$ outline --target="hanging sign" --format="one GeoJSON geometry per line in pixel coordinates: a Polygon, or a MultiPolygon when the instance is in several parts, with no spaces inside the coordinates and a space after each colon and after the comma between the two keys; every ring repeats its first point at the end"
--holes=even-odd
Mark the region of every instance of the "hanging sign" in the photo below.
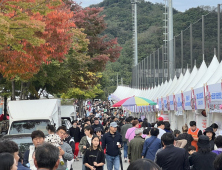
{"type": "Polygon", "coordinates": [[[169,96],[166,97],[167,101],[167,110],[170,111],[170,101],[169,96]]]}
{"type": "Polygon", "coordinates": [[[184,92],[183,94],[185,102],[185,110],[192,110],[191,103],[191,91],[186,91],[188,92],[184,92]]]}
{"type": "Polygon", "coordinates": [[[174,110],[174,95],[170,95],[172,96],[169,96],[170,108],[170,110],[174,110]]]}
{"type": "Polygon", "coordinates": [[[175,105],[176,109],[175,111],[177,112],[175,114],[179,116],[179,115],[183,115],[182,101],[181,94],[180,93],[175,95],[176,107],[175,105]]]}
{"type": "Polygon", "coordinates": [[[164,111],[168,111],[167,104],[167,97],[163,97],[163,101],[164,111]]]}
{"type": "Polygon", "coordinates": [[[197,109],[205,109],[205,96],[204,98],[205,94],[204,96],[205,91],[204,93],[204,87],[202,87],[200,88],[194,89],[194,95],[196,96],[194,96],[196,99],[196,103],[195,104],[197,109]]]}
{"type": "Polygon", "coordinates": [[[162,112],[160,116],[163,117],[164,122],[165,121],[169,121],[169,115],[162,112]]]}

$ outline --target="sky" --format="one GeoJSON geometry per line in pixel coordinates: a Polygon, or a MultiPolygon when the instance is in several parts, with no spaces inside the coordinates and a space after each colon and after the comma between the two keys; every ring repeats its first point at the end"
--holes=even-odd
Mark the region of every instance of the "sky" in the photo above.
{"type": "MultiPolygon", "coordinates": [[[[222,2],[221,0],[188,0],[184,1],[180,0],[173,0],[173,7],[178,10],[182,12],[184,12],[184,11],[189,9],[190,8],[204,5],[205,6],[216,6],[222,2]]],[[[79,3],[80,2],[82,2],[82,6],[85,7],[89,6],[90,5],[99,3],[103,1],[104,0],[74,0],[79,3]]],[[[164,0],[149,0],[150,2],[155,3],[162,3],[160,2],[164,3],[164,0]]],[[[130,0],[129,1],[130,3],[130,0]]]]}

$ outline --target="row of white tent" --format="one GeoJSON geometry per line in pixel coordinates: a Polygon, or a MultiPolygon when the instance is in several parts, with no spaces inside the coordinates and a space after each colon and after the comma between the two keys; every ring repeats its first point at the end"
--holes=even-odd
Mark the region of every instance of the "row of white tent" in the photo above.
{"type": "MultiPolygon", "coordinates": [[[[195,65],[191,73],[188,68],[183,76],[182,72],[178,79],[175,75],[175,77],[155,87],[150,89],[145,90],[137,89],[132,88],[123,86],[118,86],[116,90],[112,95],[113,99],[118,101],[128,97],[135,96],[147,98],[154,101],[158,104],[157,111],[167,112],[174,115],[179,112],[184,116],[188,112],[192,113],[192,110],[203,110],[211,107],[211,103],[215,102],[222,103],[222,86],[221,82],[222,76],[222,61],[220,64],[217,58],[218,57],[214,56],[208,68],[204,60],[199,69],[195,65]]],[[[156,111],[149,107],[148,109],[144,109],[147,113],[156,111]]],[[[212,116],[211,120],[207,120],[209,124],[214,121],[212,116]]],[[[217,110],[215,107],[216,112],[220,112],[217,104],[217,110]]],[[[182,124],[187,123],[185,119],[182,124]]],[[[191,119],[195,117],[192,114],[191,119]]],[[[131,109],[132,112],[135,108],[131,109]]],[[[187,115],[184,117],[190,117],[187,115]]]]}

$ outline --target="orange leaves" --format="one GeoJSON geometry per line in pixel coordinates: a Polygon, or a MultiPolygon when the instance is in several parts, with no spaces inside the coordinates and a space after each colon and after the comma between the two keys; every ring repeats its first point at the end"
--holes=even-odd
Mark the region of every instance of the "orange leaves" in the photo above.
{"type": "MultiPolygon", "coordinates": [[[[48,0],[46,5],[39,4],[38,10],[26,10],[28,9],[38,2],[37,0],[7,0],[12,4],[10,4],[14,11],[8,12],[4,14],[6,16],[10,18],[14,17],[11,23],[13,27],[13,32],[19,39],[13,42],[7,43],[4,47],[0,52],[1,59],[0,60],[0,72],[5,78],[10,79],[17,77],[27,80],[31,78],[34,74],[38,73],[39,69],[41,68],[43,63],[49,64],[51,59],[56,60],[62,62],[65,58],[65,54],[67,54],[70,47],[73,34],[70,30],[75,27],[75,24],[71,21],[73,14],[65,4],[59,5],[58,1],[59,2],[63,2],[60,0],[48,0]],[[49,11],[40,9],[42,7],[47,8],[48,5],[49,11]],[[43,16],[44,10],[48,12],[43,16]],[[19,15],[15,14],[20,11],[19,15]],[[28,4],[29,1],[32,4],[28,4]],[[27,6],[25,7],[25,2],[27,6]]],[[[46,2],[42,0],[39,0],[39,2],[46,2]]]]}

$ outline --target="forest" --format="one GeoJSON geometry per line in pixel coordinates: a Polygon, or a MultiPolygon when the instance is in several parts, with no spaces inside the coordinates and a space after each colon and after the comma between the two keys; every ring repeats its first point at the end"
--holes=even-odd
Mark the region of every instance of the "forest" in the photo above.
{"type": "MultiPolygon", "coordinates": [[[[118,60],[114,64],[109,61],[103,74],[106,78],[107,84],[105,91],[108,93],[112,93],[116,89],[117,81],[117,72],[118,74],[118,82],[121,83],[121,77],[124,85],[130,85],[132,76],[133,54],[133,46],[132,31],[133,27],[132,12],[132,5],[129,0],[106,0],[96,5],[91,5],[94,7],[101,7],[105,9],[100,14],[105,16],[105,21],[107,25],[107,29],[103,33],[113,38],[118,37],[118,42],[122,48],[121,54],[118,60]]],[[[175,9],[173,10],[174,16],[174,34],[176,37],[176,68],[181,68],[181,30],[185,30],[183,33],[183,46],[184,44],[183,53],[183,68],[190,67],[190,30],[188,27],[193,23],[193,62],[199,67],[203,60],[202,51],[202,15],[206,15],[205,18],[205,55],[204,60],[208,66],[213,56],[214,48],[217,48],[217,12],[215,7],[201,6],[200,7],[194,8],[181,12],[175,9]]],[[[158,3],[154,4],[148,1],[143,0],[138,5],[138,58],[139,62],[151,54],[163,45],[164,21],[163,23],[164,16],[163,14],[165,10],[164,4],[160,4],[158,3]]],[[[213,5],[217,7],[217,4],[213,5]]]]}

